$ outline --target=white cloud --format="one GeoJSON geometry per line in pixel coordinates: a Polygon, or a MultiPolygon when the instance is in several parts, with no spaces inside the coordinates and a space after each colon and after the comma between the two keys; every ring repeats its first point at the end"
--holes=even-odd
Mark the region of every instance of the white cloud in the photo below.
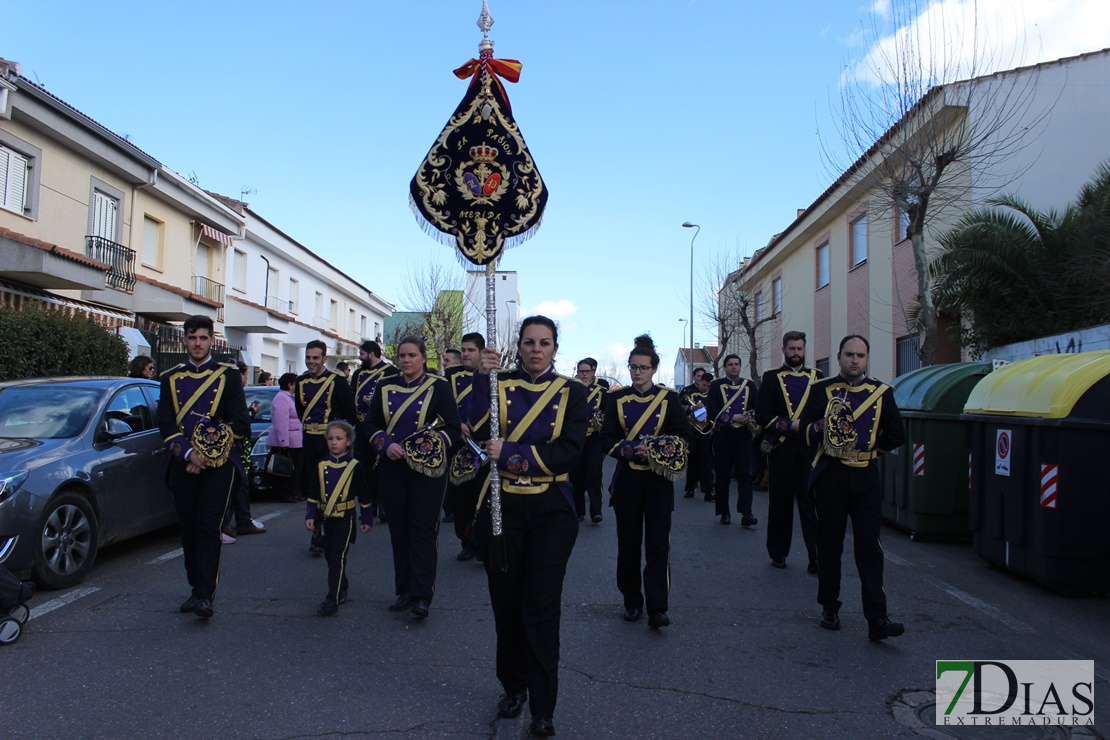
{"type": "MultiPolygon", "coordinates": [[[[898,17],[898,6],[891,7],[888,0],[874,0],[870,9],[877,17],[901,23],[900,27],[871,45],[864,57],[851,64],[845,74],[846,80],[876,83],[892,82],[888,67],[897,62],[908,48],[914,52],[924,70],[933,72],[941,83],[1098,50],[1110,47],[1110,3],[1097,0],[931,0],[916,18],[898,17]]],[[[857,41],[854,33],[844,43],[857,41]]]]}
{"type": "Polygon", "coordinates": [[[561,340],[567,334],[575,331],[578,327],[577,321],[573,318],[578,311],[578,307],[572,300],[566,299],[544,301],[533,307],[529,307],[521,313],[521,319],[534,315],[543,315],[555,321],[558,327],[561,340]]]}

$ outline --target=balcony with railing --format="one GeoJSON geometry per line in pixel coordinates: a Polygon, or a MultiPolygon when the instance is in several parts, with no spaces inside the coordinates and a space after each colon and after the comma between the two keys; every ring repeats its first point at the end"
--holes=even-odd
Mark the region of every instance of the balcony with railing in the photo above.
{"type": "Polygon", "coordinates": [[[135,270],[136,251],[102,237],[88,235],[86,239],[87,256],[111,266],[105,278],[107,287],[128,292],[132,292],[136,283],[135,270]]]}
{"type": "Polygon", "coordinates": [[[314,325],[319,328],[329,331],[334,331],[334,321],[327,317],[318,315],[314,317],[314,325]]]}
{"type": "Polygon", "coordinates": [[[193,292],[217,303],[223,305],[225,298],[225,285],[203,276],[193,275],[193,292]]]}
{"type": "Polygon", "coordinates": [[[290,302],[271,295],[266,297],[265,305],[267,309],[286,315],[290,314],[290,302]]]}

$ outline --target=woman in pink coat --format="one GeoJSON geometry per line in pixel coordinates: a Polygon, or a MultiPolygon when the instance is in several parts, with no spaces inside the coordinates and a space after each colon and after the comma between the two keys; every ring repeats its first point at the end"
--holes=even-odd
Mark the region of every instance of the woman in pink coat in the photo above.
{"type": "Polygon", "coordinates": [[[268,433],[268,444],[273,454],[290,456],[294,462],[294,471],[292,477],[271,476],[272,484],[280,500],[287,501],[299,501],[304,499],[296,487],[301,475],[303,436],[303,425],[297,413],[293,392],[297,377],[295,373],[284,373],[279,380],[280,389],[273,400],[271,410],[271,426],[268,433]]]}

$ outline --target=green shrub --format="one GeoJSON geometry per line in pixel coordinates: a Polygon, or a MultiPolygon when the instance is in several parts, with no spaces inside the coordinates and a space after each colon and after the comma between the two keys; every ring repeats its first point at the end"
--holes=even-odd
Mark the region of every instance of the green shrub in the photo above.
{"type": "Polygon", "coordinates": [[[86,375],[122,376],[127,373],[128,348],[122,338],[98,324],[85,314],[70,315],[60,310],[31,306],[18,311],[0,306],[0,380],[55,376],[86,375]]]}

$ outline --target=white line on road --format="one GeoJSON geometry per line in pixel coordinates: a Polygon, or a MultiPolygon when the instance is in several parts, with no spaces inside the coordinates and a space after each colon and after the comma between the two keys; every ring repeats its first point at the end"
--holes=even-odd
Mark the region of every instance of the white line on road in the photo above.
{"type": "Polygon", "coordinates": [[[100,589],[96,587],[85,587],[73,591],[57,598],[34,607],[30,612],[30,619],[35,619],[87,595],[97,592],[100,589]]]}
{"type": "MultiPolygon", "coordinates": [[[[183,550],[179,548],[152,559],[146,562],[146,565],[157,565],[170,560],[174,559],[183,555],[183,550]]],[[[281,515],[283,512],[279,510],[257,517],[256,520],[260,522],[265,522],[276,517],[281,515]]]]}
{"type": "Polygon", "coordinates": [[[910,566],[910,561],[895,555],[884,549],[883,554],[884,554],[884,558],[893,564],[901,566],[910,566]]]}
{"type": "Polygon", "coordinates": [[[1033,627],[1021,621],[1010,616],[997,607],[934,578],[925,577],[925,579],[955,598],[977,609],[993,619],[1006,625],[1016,632],[1023,633],[1034,633],[1033,627]]]}
{"type": "Polygon", "coordinates": [[[146,562],[147,565],[156,565],[183,555],[183,549],[178,548],[146,562]]]}

